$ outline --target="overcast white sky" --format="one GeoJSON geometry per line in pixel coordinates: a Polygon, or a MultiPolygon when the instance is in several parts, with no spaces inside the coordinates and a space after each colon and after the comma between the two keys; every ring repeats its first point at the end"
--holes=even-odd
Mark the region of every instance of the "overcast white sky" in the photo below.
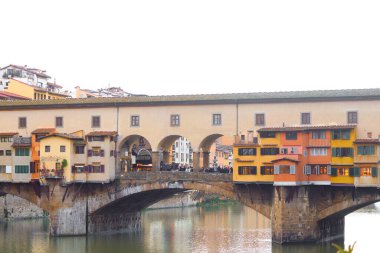
{"type": "Polygon", "coordinates": [[[101,0],[13,0],[0,2],[1,41],[0,67],[10,64],[26,65],[44,69],[61,84],[70,89],[77,85],[93,89],[109,86],[120,86],[129,92],[153,95],[170,94],[227,93],[288,90],[360,88],[380,87],[380,0],[320,0],[316,1],[298,0],[251,0],[247,1],[237,0],[136,0],[131,1],[101,0]]]}

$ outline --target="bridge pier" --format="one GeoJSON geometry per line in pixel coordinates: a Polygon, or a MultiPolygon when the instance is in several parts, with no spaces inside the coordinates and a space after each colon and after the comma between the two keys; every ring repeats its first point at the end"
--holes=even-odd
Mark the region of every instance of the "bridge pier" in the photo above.
{"type": "Polygon", "coordinates": [[[122,213],[102,215],[88,215],[88,234],[103,233],[107,233],[130,232],[141,231],[141,212],[136,212],[134,213],[122,213]]]}
{"type": "Polygon", "coordinates": [[[49,213],[49,217],[50,235],[55,236],[66,236],[87,235],[87,212],[86,203],[82,201],[78,201],[71,207],[60,208],[49,213]]]}
{"type": "Polygon", "coordinates": [[[272,226],[272,241],[281,244],[292,243],[315,242],[324,240],[327,241],[344,236],[344,216],[336,218],[325,219],[321,221],[318,220],[318,200],[310,187],[317,187],[315,186],[303,186],[281,187],[276,186],[274,192],[271,218],[272,226]]]}

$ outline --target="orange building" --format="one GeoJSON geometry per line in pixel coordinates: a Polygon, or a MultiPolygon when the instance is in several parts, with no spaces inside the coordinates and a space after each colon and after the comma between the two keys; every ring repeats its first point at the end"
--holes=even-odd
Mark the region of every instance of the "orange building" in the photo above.
{"type": "Polygon", "coordinates": [[[32,180],[39,180],[40,176],[39,174],[40,168],[40,139],[55,132],[55,128],[41,128],[35,130],[30,134],[32,134],[31,143],[32,141],[31,150],[31,161],[32,159],[31,166],[32,180]]]}

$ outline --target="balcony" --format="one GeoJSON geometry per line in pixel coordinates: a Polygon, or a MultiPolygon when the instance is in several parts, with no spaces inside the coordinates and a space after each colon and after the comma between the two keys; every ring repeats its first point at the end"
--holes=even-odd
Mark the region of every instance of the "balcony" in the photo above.
{"type": "Polygon", "coordinates": [[[354,163],[377,163],[379,159],[377,155],[355,155],[354,158],[354,163]]]}
{"type": "Polygon", "coordinates": [[[308,146],[311,147],[330,147],[331,145],[330,139],[309,139],[308,146]]]}
{"type": "Polygon", "coordinates": [[[13,137],[13,142],[12,147],[30,147],[32,142],[31,139],[31,137],[13,137]]]}

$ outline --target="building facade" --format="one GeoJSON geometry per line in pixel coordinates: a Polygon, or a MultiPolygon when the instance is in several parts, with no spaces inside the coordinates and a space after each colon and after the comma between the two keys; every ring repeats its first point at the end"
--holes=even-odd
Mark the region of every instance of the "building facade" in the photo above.
{"type": "MultiPolygon", "coordinates": [[[[73,133],[81,129],[84,133],[85,150],[89,147],[86,135],[92,132],[116,132],[113,148],[116,159],[115,171],[121,170],[121,157],[127,163],[133,164],[133,155],[145,158],[149,155],[152,168],[160,168],[160,162],[168,163],[170,159],[170,151],[175,140],[182,136],[191,142],[194,169],[208,167],[211,159],[200,159],[209,155],[212,144],[221,136],[236,137],[237,141],[234,150],[234,178],[237,182],[264,182],[288,185],[306,182],[322,184],[347,185],[356,185],[364,181],[349,175],[362,172],[356,168],[363,168],[363,176],[371,171],[371,175],[376,175],[376,170],[372,170],[375,160],[362,160],[369,158],[378,150],[375,142],[380,132],[380,125],[377,118],[380,106],[380,89],[359,90],[259,93],[236,94],[195,95],[146,97],[136,96],[121,98],[99,98],[31,101],[0,101],[0,118],[5,119],[0,127],[1,133],[18,132],[19,136],[30,138],[33,130],[43,128],[55,128],[59,124],[59,133],[73,133]],[[133,146],[142,139],[149,149],[133,154],[133,146]],[[253,145],[248,147],[247,154],[239,156],[238,146],[253,145]],[[303,170],[310,171],[319,171],[319,174],[305,174],[303,170]],[[241,170],[250,172],[239,173],[238,166],[247,166],[241,170]],[[344,174],[347,178],[335,176],[335,172],[344,174]],[[289,173],[277,174],[275,170],[289,173]]],[[[111,150],[103,152],[110,157],[111,150]]]]}

